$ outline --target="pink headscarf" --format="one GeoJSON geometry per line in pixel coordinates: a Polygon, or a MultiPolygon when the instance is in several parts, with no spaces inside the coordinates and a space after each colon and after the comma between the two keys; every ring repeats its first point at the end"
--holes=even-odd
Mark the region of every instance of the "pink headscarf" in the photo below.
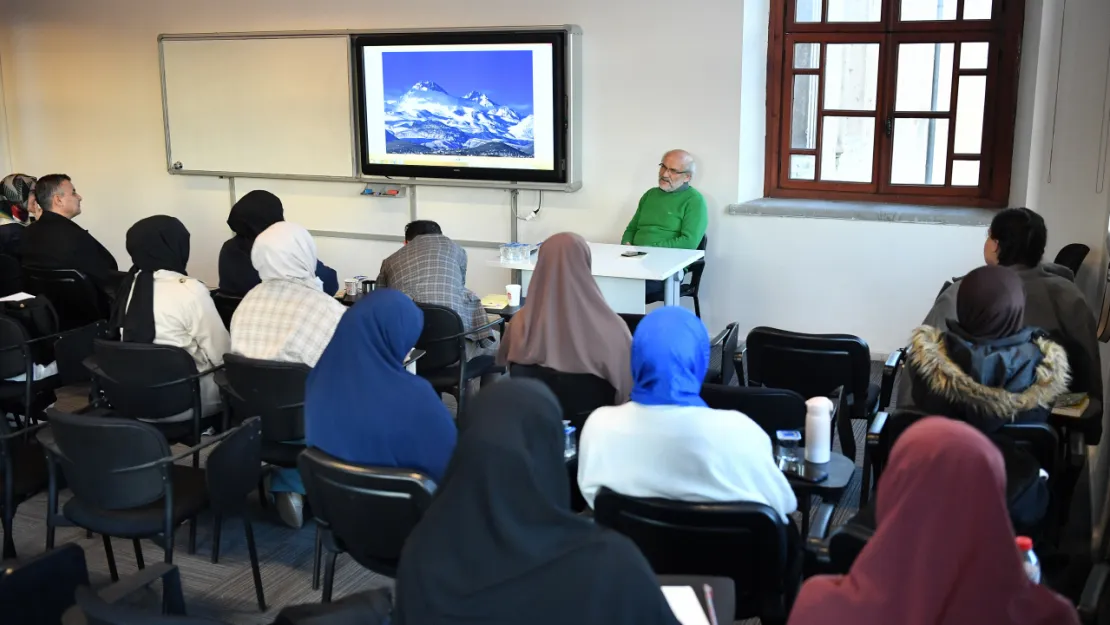
{"type": "Polygon", "coordinates": [[[909,428],[893,447],[891,465],[882,478],[877,496],[876,531],[846,576],[817,576],[803,585],[788,621],[790,625],[841,623],[856,625],[1079,625],[1076,609],[1053,592],[1028,580],[1022,568],[1005,501],[1005,474],[1002,456],[985,436],[967,424],[942,417],[930,417],[909,428]]]}

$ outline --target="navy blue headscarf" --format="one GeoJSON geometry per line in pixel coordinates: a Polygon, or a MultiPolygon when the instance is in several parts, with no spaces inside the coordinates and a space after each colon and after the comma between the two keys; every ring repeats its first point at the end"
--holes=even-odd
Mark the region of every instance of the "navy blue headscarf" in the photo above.
{"type": "Polygon", "coordinates": [[[645,405],[707,406],[699,395],[708,367],[710,350],[708,333],[702,321],[685,309],[675,306],[667,306],[656,310],[645,316],[637,327],[632,341],[631,363],[634,388],[631,394],[631,401],[645,405]]]}
{"type": "Polygon", "coordinates": [[[432,386],[424,379],[405,370],[402,361],[421,335],[424,314],[407,295],[392,289],[379,289],[364,297],[342,317],[331,340],[308,379],[306,387],[305,424],[307,444],[349,462],[361,465],[418,469],[440,482],[456,445],[457,429],[452,418],[432,386]]]}

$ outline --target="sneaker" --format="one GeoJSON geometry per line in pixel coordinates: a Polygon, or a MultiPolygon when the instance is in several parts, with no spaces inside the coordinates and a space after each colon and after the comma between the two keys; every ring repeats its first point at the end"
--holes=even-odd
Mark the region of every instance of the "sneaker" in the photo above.
{"type": "Polygon", "coordinates": [[[287,492],[273,493],[276,502],[276,506],[281,520],[289,526],[295,529],[300,529],[303,525],[303,497],[297,493],[287,492]]]}

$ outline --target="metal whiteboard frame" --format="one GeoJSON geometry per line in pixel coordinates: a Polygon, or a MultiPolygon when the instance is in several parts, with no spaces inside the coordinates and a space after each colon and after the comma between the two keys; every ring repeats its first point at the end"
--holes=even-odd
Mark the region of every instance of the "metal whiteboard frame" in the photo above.
{"type": "Polygon", "coordinates": [[[581,98],[581,28],[575,25],[540,26],[392,29],[355,30],[281,31],[212,33],[160,34],[157,39],[158,46],[167,173],[171,174],[229,178],[274,179],[315,182],[372,183],[411,186],[432,186],[508,190],[524,190],[574,192],[581,189],[581,98]],[[428,178],[404,178],[362,175],[360,165],[361,143],[354,97],[353,48],[348,45],[348,67],[349,71],[348,96],[352,142],[351,176],[331,176],[257,173],[224,171],[180,170],[174,168],[172,160],[172,146],[168,106],[164,46],[164,41],[192,41],[345,37],[349,40],[354,36],[379,34],[461,32],[559,31],[567,33],[566,62],[568,76],[566,88],[568,128],[566,152],[568,183],[547,183],[504,181],[480,181],[428,178]]]}

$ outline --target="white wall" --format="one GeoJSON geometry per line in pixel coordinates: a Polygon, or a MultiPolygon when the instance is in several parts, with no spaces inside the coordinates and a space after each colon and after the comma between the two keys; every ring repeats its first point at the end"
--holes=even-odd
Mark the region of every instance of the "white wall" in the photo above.
{"type": "MultiPolygon", "coordinates": [[[[583,191],[573,194],[546,193],[540,218],[520,225],[521,240],[536,240],[561,230],[575,230],[594,240],[616,241],[642,192],[653,184],[659,154],[672,146],[690,149],[701,161],[697,184],[710,204],[710,246],[703,305],[710,330],[737,319],[745,330],[757,325],[860,333],[880,354],[898,346],[922,316],[942,282],[979,264],[983,229],[887,223],[727,216],[725,206],[762,195],[767,0],[705,0],[683,11],[671,0],[586,0],[387,3],[379,0],[200,0],[178,3],[131,0],[8,0],[0,30],[0,47],[13,167],[35,174],[69,172],[86,201],[81,221],[125,263],[124,232],[137,218],[161,212],[180,217],[193,234],[192,274],[215,283],[217,247],[230,235],[224,223],[230,199],[226,180],[168,176],[165,169],[156,37],[159,33],[577,23],[584,29],[583,191]]],[[[1061,98],[1069,107],[1057,122],[1056,154],[1066,153],[1073,176],[1018,193],[1049,219],[1051,252],[1074,239],[1101,249],[1106,230],[1107,195],[1080,191],[1081,171],[1093,172],[1091,127],[1098,128],[1103,78],[1090,69],[1104,67],[1109,16],[1096,0],[1073,0],[1069,9],[1063,74],[1082,97],[1061,98]]],[[[408,213],[405,200],[357,198],[358,185],[236,180],[238,195],[258,185],[281,194],[289,216],[314,229],[397,234],[408,213]]],[[[420,189],[419,215],[440,220],[451,236],[500,242],[508,236],[508,197],[504,192],[460,189],[420,189]]],[[[320,239],[321,256],[344,274],[374,274],[391,245],[352,239],[320,239]]],[[[1041,71],[1034,64],[1035,89],[1023,84],[1022,133],[1036,138],[1046,123],[1041,71]]],[[[470,285],[480,293],[500,290],[507,276],[481,267],[489,252],[471,249],[470,285]]],[[[1028,0],[1040,58],[1048,57],[1060,33],[1051,31],[1052,16],[1040,20],[1041,0],[1028,0]]],[[[1023,148],[1024,181],[1042,178],[1044,140],[1030,140],[1023,148]]],[[[522,209],[533,205],[535,194],[521,193],[522,209]]]]}

